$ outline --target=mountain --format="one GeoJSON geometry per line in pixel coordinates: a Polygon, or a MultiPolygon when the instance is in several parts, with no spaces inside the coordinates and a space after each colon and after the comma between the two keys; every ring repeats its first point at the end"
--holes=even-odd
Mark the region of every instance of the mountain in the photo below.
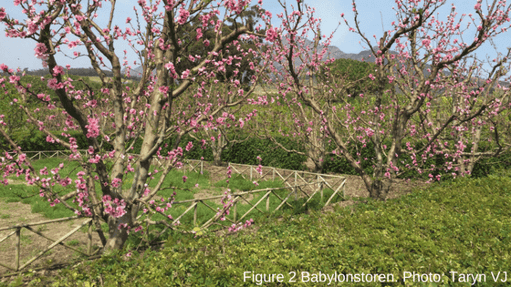
{"type": "MultiPolygon", "coordinates": [[[[130,77],[135,78],[140,78],[142,77],[143,67],[141,66],[137,66],[139,67],[132,68],[130,71],[130,77]]],[[[125,74],[126,68],[123,68],[121,72],[123,73],[121,74],[125,74]]]]}

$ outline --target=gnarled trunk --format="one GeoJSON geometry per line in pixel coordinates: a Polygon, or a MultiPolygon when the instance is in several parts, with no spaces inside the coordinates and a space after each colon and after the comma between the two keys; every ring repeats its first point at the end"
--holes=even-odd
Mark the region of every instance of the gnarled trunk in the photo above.
{"type": "Polygon", "coordinates": [[[362,178],[371,198],[378,200],[386,200],[388,194],[390,190],[392,184],[392,180],[387,178],[372,178],[368,175],[362,175],[362,178]]]}
{"type": "Polygon", "coordinates": [[[216,137],[217,139],[211,143],[212,150],[213,156],[213,161],[215,166],[222,166],[222,162],[221,157],[223,150],[227,145],[224,138],[224,135],[220,134],[216,137]]]}
{"type": "Polygon", "coordinates": [[[222,148],[218,146],[220,145],[214,144],[212,144],[213,161],[215,166],[222,166],[222,162],[221,158],[222,152],[222,148]]]}
{"type": "Polygon", "coordinates": [[[109,236],[104,247],[104,251],[114,250],[118,250],[122,249],[124,245],[128,238],[128,229],[123,227],[124,228],[119,228],[121,224],[127,224],[128,227],[132,225],[131,217],[132,218],[133,209],[126,209],[127,212],[122,217],[116,218],[109,216],[108,221],[109,232],[109,236]]]}

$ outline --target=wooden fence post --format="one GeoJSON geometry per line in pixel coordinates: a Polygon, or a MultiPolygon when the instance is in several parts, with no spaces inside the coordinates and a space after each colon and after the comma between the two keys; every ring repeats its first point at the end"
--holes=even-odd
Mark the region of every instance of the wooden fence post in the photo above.
{"type": "Polygon", "coordinates": [[[324,198],[323,189],[323,184],[321,181],[320,186],[321,201],[319,202],[323,202],[323,196],[324,198]]]}
{"type": "Polygon", "coordinates": [[[20,261],[20,239],[21,227],[18,227],[16,230],[16,240],[17,240],[15,248],[15,253],[16,251],[15,258],[15,271],[19,271],[20,261]]]}
{"type": "Polygon", "coordinates": [[[198,204],[197,203],[194,207],[194,227],[196,226],[197,220],[197,208],[198,204]]]}
{"type": "Polygon", "coordinates": [[[146,242],[149,243],[150,243],[149,232],[149,222],[146,221],[146,242]]]}
{"type": "Polygon", "coordinates": [[[319,182],[320,196],[320,202],[323,202],[323,196],[324,198],[323,189],[323,179],[321,176],[322,181],[320,183],[319,180],[320,177],[318,173],[317,176],[317,182],[319,182]]]}
{"type": "Polygon", "coordinates": [[[298,199],[297,186],[297,171],[294,171],[294,185],[295,201],[299,200],[298,199]]]}
{"type": "Polygon", "coordinates": [[[93,221],[92,219],[89,223],[88,230],[88,237],[87,252],[88,256],[91,256],[92,254],[92,225],[93,221]]]}
{"type": "Polygon", "coordinates": [[[235,224],[237,221],[237,200],[234,204],[233,209],[233,218],[235,224]]]}

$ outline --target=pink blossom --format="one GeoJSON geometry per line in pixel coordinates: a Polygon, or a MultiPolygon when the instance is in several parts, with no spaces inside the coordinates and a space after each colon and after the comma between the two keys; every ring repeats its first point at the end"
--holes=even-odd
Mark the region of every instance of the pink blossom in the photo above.
{"type": "Polygon", "coordinates": [[[184,79],[188,78],[189,74],[190,74],[190,70],[188,69],[186,70],[182,73],[182,74],[181,78],[184,79]]]}
{"type": "Polygon", "coordinates": [[[115,218],[118,218],[123,216],[126,212],[125,207],[126,209],[126,204],[123,199],[119,200],[120,199],[116,198],[113,200],[110,196],[106,195],[102,198],[105,207],[104,210],[105,213],[110,215],[115,218]]]}
{"type": "Polygon", "coordinates": [[[276,29],[272,27],[266,31],[266,36],[265,40],[269,42],[274,42],[278,37],[278,33],[276,29]]]}
{"type": "MultiPolygon", "coordinates": [[[[15,76],[13,75],[9,77],[9,83],[14,84],[15,84],[20,81],[20,77],[19,76],[15,76]]],[[[17,102],[17,100],[14,100],[14,102],[17,102]]]]}
{"type": "Polygon", "coordinates": [[[259,164],[257,168],[256,169],[257,172],[261,175],[262,175],[262,170],[263,166],[259,164]]]}
{"type": "Polygon", "coordinates": [[[179,16],[177,17],[177,21],[180,25],[184,25],[186,22],[189,16],[190,16],[190,12],[187,10],[181,7],[179,11],[179,16]]]}
{"type": "Polygon", "coordinates": [[[197,28],[196,30],[197,34],[196,36],[196,40],[198,40],[203,37],[202,29],[201,28],[197,28]]]}
{"type": "Polygon", "coordinates": [[[1,7],[0,10],[0,21],[1,21],[6,17],[5,8],[1,7]]]}
{"type": "Polygon", "coordinates": [[[42,43],[37,43],[36,46],[35,50],[34,48],[35,54],[35,56],[40,59],[46,60],[47,58],[46,52],[48,51],[47,47],[42,43]]]}
{"type": "Polygon", "coordinates": [[[47,85],[50,89],[56,90],[61,89],[65,86],[64,85],[63,83],[59,83],[57,79],[55,78],[51,78],[53,79],[49,79],[47,85]]]}
{"type": "Polygon", "coordinates": [[[193,147],[193,143],[191,142],[189,142],[186,147],[185,149],[186,151],[190,151],[193,147]]]}
{"type": "Polygon", "coordinates": [[[169,87],[167,86],[161,86],[160,88],[159,86],[159,91],[163,94],[167,94],[169,90],[169,87]]]}
{"type": "Polygon", "coordinates": [[[175,65],[171,62],[170,62],[166,64],[165,63],[165,68],[169,70],[175,71],[174,66],[175,65]]]}
{"type": "Polygon", "coordinates": [[[99,136],[100,132],[99,131],[99,120],[95,118],[93,118],[89,116],[87,120],[88,120],[88,125],[86,125],[87,131],[88,131],[86,135],[87,137],[88,138],[95,137],[99,136]]]}
{"type": "Polygon", "coordinates": [[[60,74],[64,74],[64,70],[63,67],[59,66],[55,66],[53,69],[53,74],[55,77],[59,75],[60,74]]]}

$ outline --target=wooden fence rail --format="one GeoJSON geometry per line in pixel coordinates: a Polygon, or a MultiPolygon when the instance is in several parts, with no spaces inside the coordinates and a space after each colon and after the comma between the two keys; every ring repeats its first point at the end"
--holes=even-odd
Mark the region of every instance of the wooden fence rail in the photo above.
{"type": "Polygon", "coordinates": [[[16,237],[15,244],[15,256],[14,267],[0,262],[0,265],[15,272],[18,272],[24,269],[42,256],[56,246],[60,245],[86,256],[93,256],[99,249],[92,253],[92,218],[88,218],[81,224],[57,240],[52,239],[38,231],[33,229],[32,227],[45,224],[67,221],[79,218],[78,216],[63,218],[53,220],[43,221],[35,223],[25,224],[20,224],[13,226],[0,228],[0,231],[15,230],[0,240],[0,244],[15,234],[16,237]],[[24,228],[52,242],[53,243],[20,266],[21,252],[20,248],[21,236],[21,230],[24,228]],[[87,246],[87,251],[84,252],[63,242],[66,239],[75,233],[85,225],[88,225],[88,229],[87,233],[88,237],[87,246]]]}

